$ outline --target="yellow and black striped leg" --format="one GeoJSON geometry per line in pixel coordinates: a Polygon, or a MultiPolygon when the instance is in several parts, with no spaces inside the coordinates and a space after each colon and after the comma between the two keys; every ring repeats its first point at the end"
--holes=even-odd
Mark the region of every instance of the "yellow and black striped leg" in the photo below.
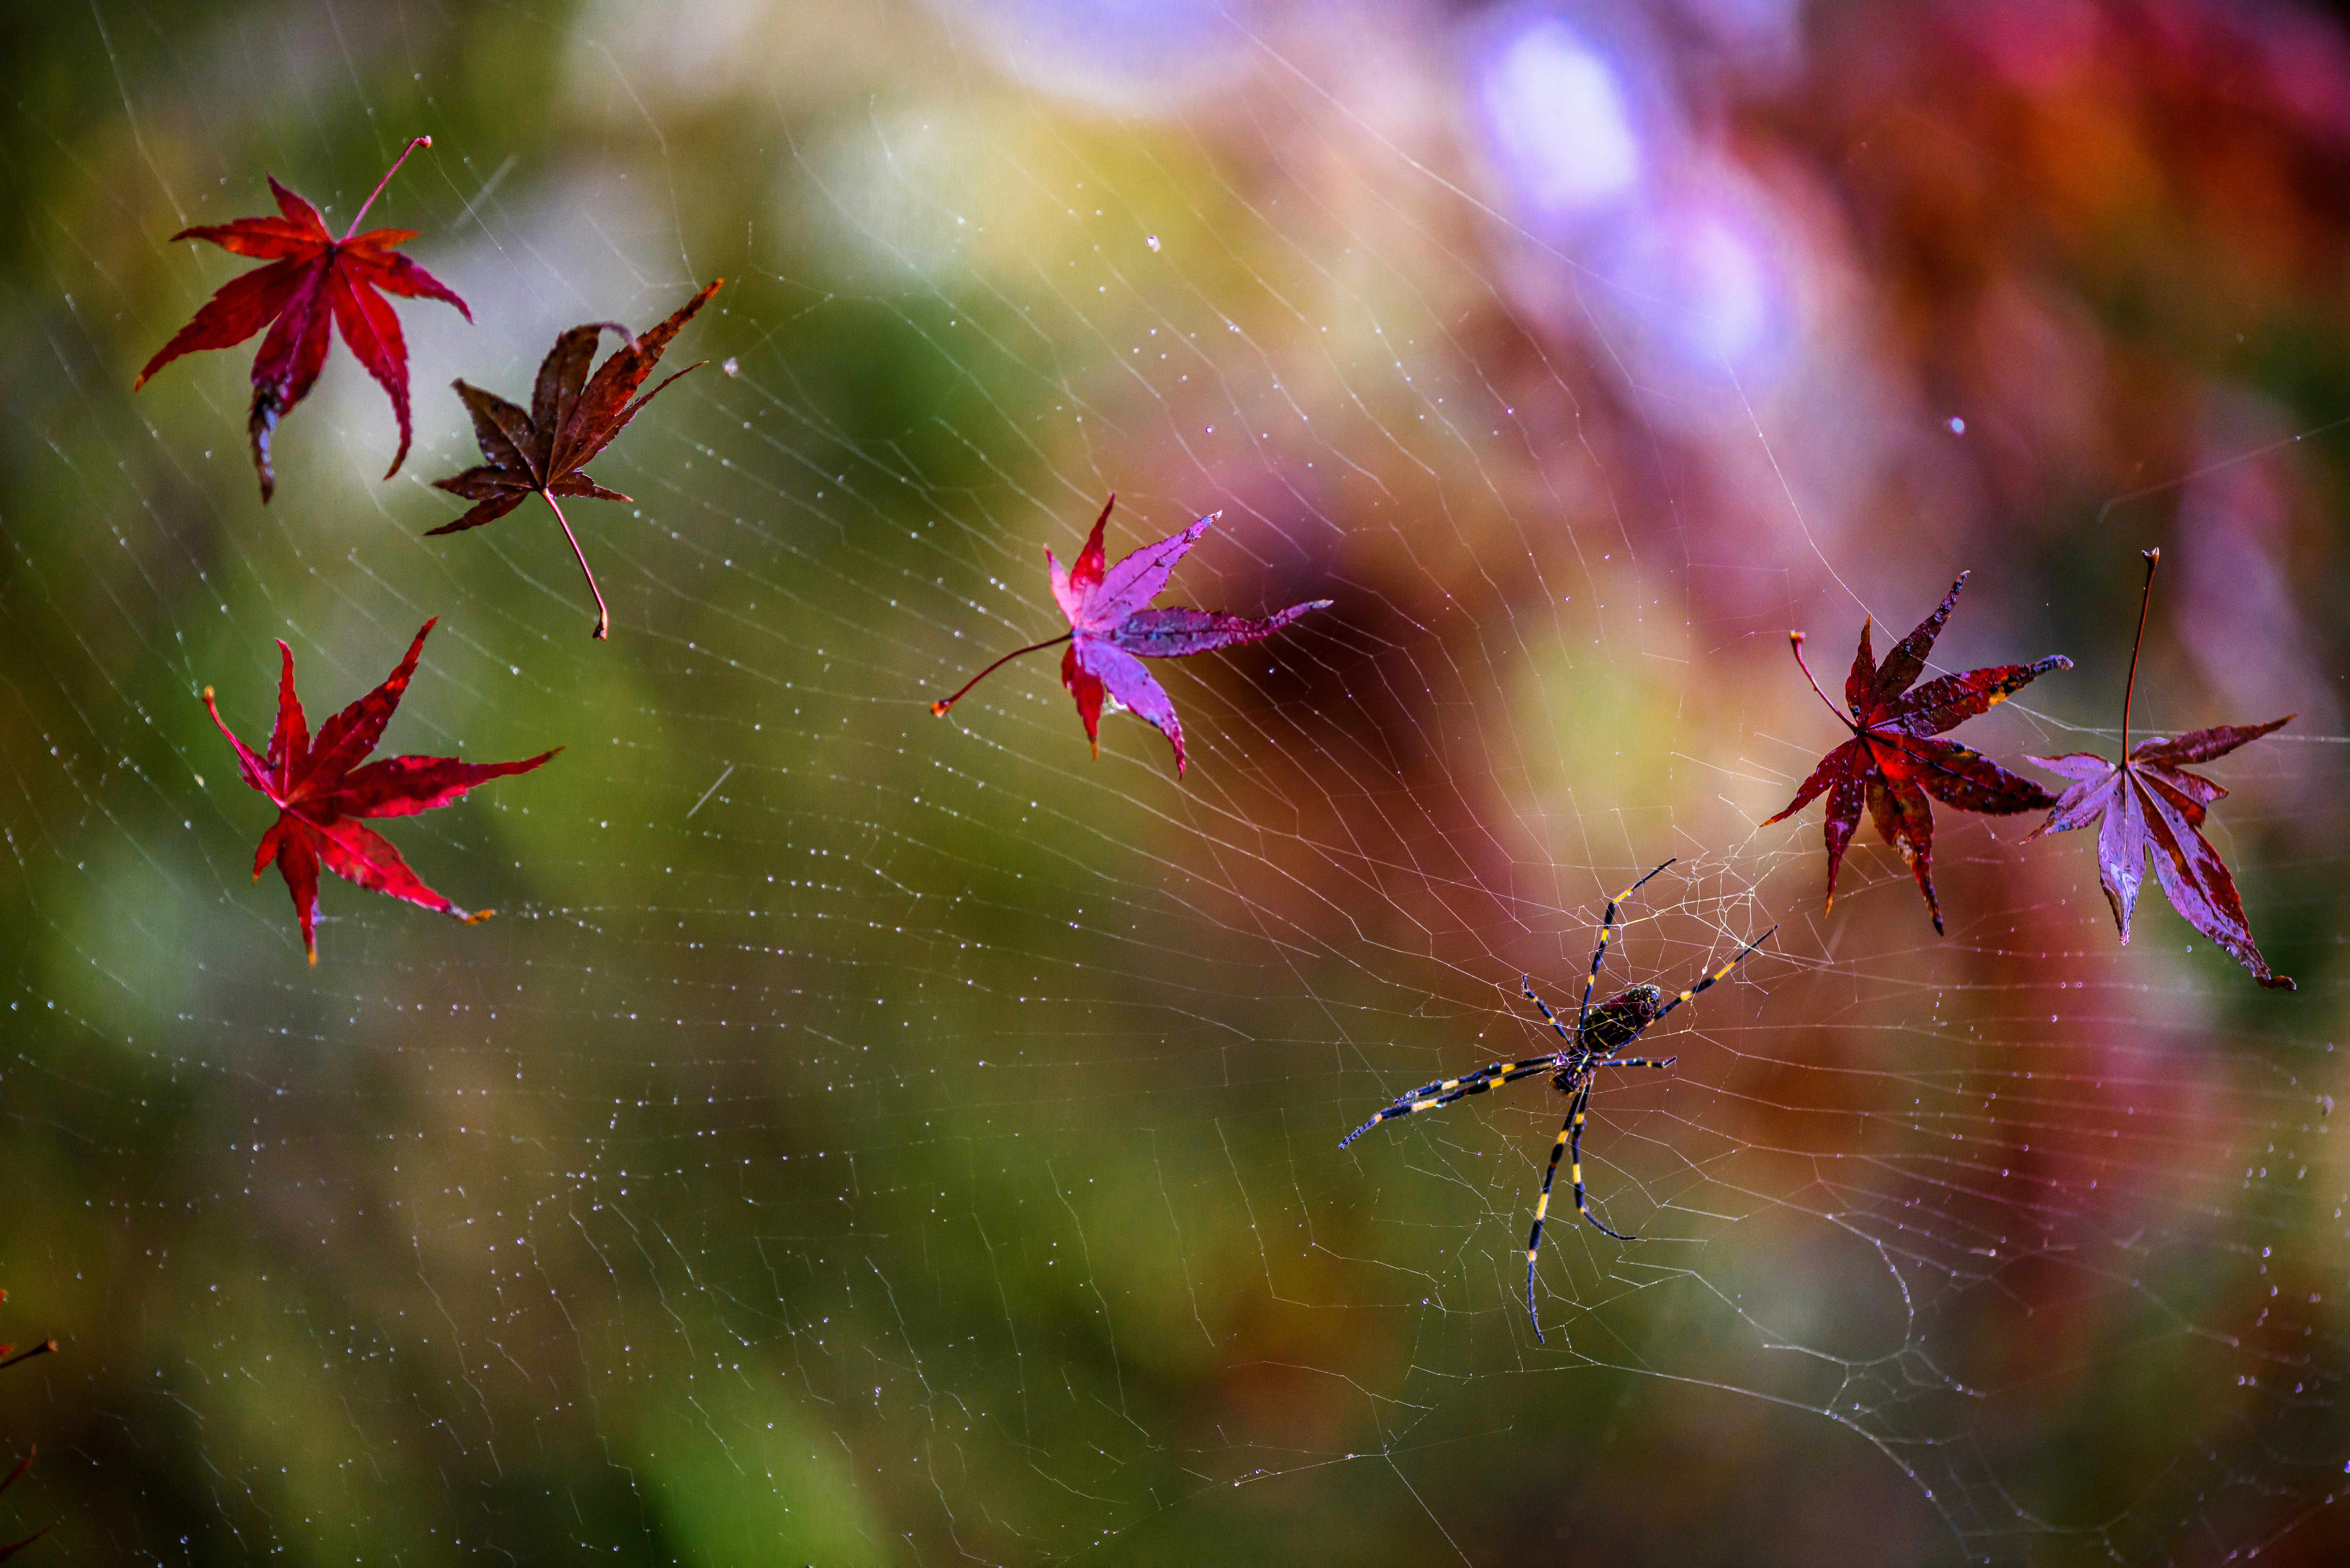
{"type": "Polygon", "coordinates": [[[1377,1125],[1419,1111],[1440,1107],[1454,1101],[1539,1072],[1555,1070],[1557,1055],[1548,1054],[1506,1064],[1497,1062],[1466,1077],[1440,1081],[1424,1085],[1399,1098],[1345,1137],[1339,1147],[1343,1149],[1377,1125]]]}
{"type": "MultiPolygon", "coordinates": [[[[1650,879],[1675,862],[1676,857],[1662,863],[1609,900],[1603,917],[1602,929],[1586,979],[1586,985],[1578,1013],[1576,1034],[1578,1038],[1588,1013],[1591,997],[1611,940],[1620,906],[1650,879]]],[[[1554,1027],[1559,1027],[1554,1018],[1554,1027]]]]}
{"type": "Polygon", "coordinates": [[[1590,1091],[1587,1081],[1577,1092],[1551,1151],[1527,1246],[1527,1301],[1530,1317],[1539,1340],[1543,1339],[1536,1310],[1534,1290],[1537,1256],[1554,1183],[1562,1157],[1573,1147],[1577,1152],[1572,1163],[1578,1210],[1590,1218],[1584,1202],[1579,1164],[1579,1142],[1590,1091]]]}
{"type": "Polygon", "coordinates": [[[1595,1066],[1603,1066],[1627,1068],[1638,1067],[1659,1069],[1669,1069],[1678,1060],[1677,1056],[1664,1059],[1608,1059],[1594,1064],[1595,1066]]]}
{"type": "MultiPolygon", "coordinates": [[[[1605,1234],[1622,1241],[1637,1241],[1638,1237],[1615,1231],[1594,1216],[1588,1205],[1579,1158],[1579,1147],[1586,1116],[1590,1089],[1587,1084],[1576,1097],[1569,1121],[1571,1131],[1568,1154],[1571,1178],[1577,1210],[1584,1219],[1605,1234]]],[[[1556,1152],[1555,1148],[1553,1171],[1555,1175],[1556,1152]]]]}
{"type": "Polygon", "coordinates": [[[1537,1007],[1544,1020],[1565,1039],[1572,1042],[1575,1038],[1538,994],[1532,990],[1530,975],[1522,974],[1522,990],[1524,996],[1537,1007]]]}
{"type": "Polygon", "coordinates": [[[1642,1026],[1643,1031],[1675,1008],[1708,989],[1725,977],[1745,958],[1752,953],[1776,931],[1775,926],[1741,950],[1721,968],[1705,976],[1694,985],[1680,993],[1664,1005],[1649,1022],[1642,1026]]]}

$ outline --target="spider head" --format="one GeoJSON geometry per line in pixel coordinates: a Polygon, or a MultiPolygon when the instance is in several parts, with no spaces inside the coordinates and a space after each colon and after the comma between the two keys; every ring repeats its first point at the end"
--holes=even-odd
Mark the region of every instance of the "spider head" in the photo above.
{"type": "Polygon", "coordinates": [[[1623,1047],[1663,1012],[1666,1004],[1662,991],[1654,984],[1643,983],[1630,987],[1605,1003],[1593,1006],[1584,1023],[1581,1044],[1592,1055],[1607,1055],[1623,1047]]]}

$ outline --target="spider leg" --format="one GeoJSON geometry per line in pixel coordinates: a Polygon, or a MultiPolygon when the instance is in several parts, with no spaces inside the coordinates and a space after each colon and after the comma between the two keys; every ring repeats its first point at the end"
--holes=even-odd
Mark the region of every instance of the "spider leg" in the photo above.
{"type": "MultiPolygon", "coordinates": [[[[1625,1241],[1636,1241],[1638,1237],[1615,1231],[1593,1215],[1587,1201],[1579,1157],[1579,1147],[1586,1116],[1590,1089],[1587,1083],[1577,1098],[1569,1119],[1572,1131],[1569,1151],[1570,1174],[1578,1212],[1593,1226],[1612,1238],[1625,1241]]],[[[1556,1152],[1555,1148],[1551,1171],[1546,1173],[1545,1189],[1555,1170],[1556,1152]]]]}
{"type": "Polygon", "coordinates": [[[1539,1342],[1544,1338],[1540,1328],[1534,1289],[1538,1250],[1544,1224],[1551,1189],[1561,1157],[1569,1140],[1570,1131],[1583,1113],[1583,1107],[1588,1085],[1577,1095],[1554,1144],[1527,1245],[1527,1276],[1526,1295],[1530,1319],[1539,1342]]]}
{"type": "Polygon", "coordinates": [[[1498,1085],[1504,1085],[1542,1071],[1555,1070],[1558,1059],[1555,1053],[1506,1064],[1496,1062],[1471,1075],[1428,1084],[1397,1099],[1342,1140],[1342,1149],[1376,1126],[1422,1110],[1437,1108],[1468,1096],[1484,1092],[1498,1085]]]}
{"type": "Polygon", "coordinates": [[[1575,1038],[1542,999],[1532,990],[1530,977],[1522,973],[1522,989],[1524,996],[1535,1005],[1544,1019],[1561,1037],[1572,1043],[1575,1038]]]}
{"type": "Polygon", "coordinates": [[[1578,1211],[1597,1229],[1621,1241],[1638,1239],[1611,1231],[1590,1213],[1580,1172],[1579,1147],[1591,1088],[1587,1080],[1577,1093],[1553,1146],[1527,1246],[1527,1298],[1530,1319],[1539,1340],[1543,1339],[1536,1310],[1534,1293],[1537,1256],[1553,1186],[1562,1155],[1568,1155],[1578,1211]]]}
{"type": "Polygon", "coordinates": [[[1660,1069],[1670,1068],[1677,1061],[1677,1056],[1661,1059],[1606,1059],[1594,1063],[1594,1066],[1625,1067],[1644,1067],[1660,1069]]]}
{"type": "Polygon", "coordinates": [[[1669,1002],[1638,1032],[1623,1043],[1627,1044],[1641,1032],[1677,1007],[1726,977],[1743,959],[1752,953],[1776,931],[1775,926],[1742,950],[1720,969],[1709,974],[1669,1002]]]}
{"type": "Polygon", "coordinates": [[[1619,907],[1650,879],[1675,862],[1678,857],[1673,857],[1657,867],[1608,901],[1603,919],[1602,930],[1594,953],[1579,1012],[1575,1038],[1580,1038],[1589,1011],[1591,996],[1611,940],[1619,907]]]}

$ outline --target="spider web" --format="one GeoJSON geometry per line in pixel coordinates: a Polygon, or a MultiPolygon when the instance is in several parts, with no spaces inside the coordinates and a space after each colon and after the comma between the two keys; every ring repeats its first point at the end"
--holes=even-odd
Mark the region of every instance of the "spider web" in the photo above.
{"type": "Polygon", "coordinates": [[[1720,121],[1843,57],[1770,7],[1324,17],[1034,4],[945,13],[132,11],[101,4],[36,39],[57,80],[19,102],[1,625],[7,780],[6,1327],[63,1352],[7,1374],[10,1452],[41,1443],[10,1517],[68,1558],[610,1556],[621,1561],[1502,1561],[1542,1551],[1801,1563],[2324,1560],[2343,1545],[2345,1167],[2333,1138],[2345,787],[2331,631],[2299,613],[2282,545],[2331,475],[2309,410],[2220,391],[2116,504],[2007,522],[1978,447],[2019,439],[1877,339],[1865,255],[1783,139],[1739,158],[1720,121]],[[2168,546],[2137,724],[2304,717],[2230,761],[2215,834],[2293,998],[2268,996],[2151,898],[2118,949],[2084,835],[2020,848],[2022,824],[1940,814],[1938,940],[1898,857],[1859,846],[1824,909],[1816,820],[1760,827],[1835,738],[1782,649],[1793,626],[1828,660],[1867,613],[1901,628],[1974,566],[1939,668],[2069,651],[2079,665],[1968,729],[1996,757],[2110,746],[2141,535],[2168,546]],[[236,265],[164,236],[257,209],[266,168],[340,219],[414,128],[435,134],[380,209],[475,316],[408,306],[417,449],[388,484],[383,398],[342,351],[277,436],[278,500],[262,510],[243,451],[244,351],[184,361],[132,400],[129,371],[236,265]],[[195,701],[208,683],[248,739],[265,729],[275,637],[294,646],[313,721],[376,682],[430,615],[442,619],[389,740],[395,751],[561,758],[392,831],[427,881],[500,918],[467,929],[332,883],[311,971],[280,889],[245,875],[265,819],[195,701]],[[451,377],[517,396],[563,327],[657,319],[718,273],[731,281],[671,355],[710,358],[596,463],[633,502],[573,510],[616,622],[604,646],[558,535],[533,511],[452,540],[432,480],[473,462],[451,377]],[[1274,641],[1159,668],[1184,717],[1191,769],[1127,717],[1091,758],[1047,654],[1003,670],[938,722],[924,704],[1057,623],[1042,569],[1115,490],[1114,555],[1221,509],[1165,599],[1249,613],[1335,597],[1274,641]],[[1336,1142],[1399,1092],[1551,1043],[1519,985],[1573,1009],[1607,896],[1672,857],[1629,908],[1600,987],[1684,986],[1775,925],[1761,952],[1641,1040],[1671,1071],[1600,1075],[1582,1158],[1607,1240],[1555,1201],[1536,1285],[1546,1342],[1523,1310],[1524,1231],[1563,1105],[1539,1079],[1336,1142]]]}

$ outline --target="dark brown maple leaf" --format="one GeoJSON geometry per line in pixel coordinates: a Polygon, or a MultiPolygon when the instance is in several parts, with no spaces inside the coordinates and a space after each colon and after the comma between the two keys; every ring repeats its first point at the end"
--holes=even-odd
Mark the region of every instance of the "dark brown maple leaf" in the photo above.
{"type": "Polygon", "coordinates": [[[2252,726],[2220,726],[2129,745],[2129,714],[2152,582],[2160,551],[2147,550],[2145,587],[2123,711],[2119,763],[2086,752],[2026,761],[2073,781],[2029,839],[2101,822],[2097,851],[2100,882],[2126,945],[2147,859],[2151,855],[2158,883],[2177,913],[2239,961],[2264,988],[2295,990],[2293,979],[2272,972],[2251,937],[2237,888],[2224,861],[2199,832],[2210,805],[2227,794],[2225,788],[2181,765],[2210,761],[2287,724],[2294,714],[2252,726]]]}
{"type": "Polygon", "coordinates": [[[2032,664],[1987,667],[1936,679],[1911,690],[1967,578],[1962,572],[1939,607],[1877,665],[1872,655],[1869,621],[1865,620],[1846,690],[1849,718],[1824,692],[1804,661],[1802,632],[1789,633],[1796,659],[1815,691],[1851,732],[1853,738],[1826,755],[1787,806],[1764,824],[1778,823],[1827,792],[1825,839],[1827,855],[1827,903],[1832,906],[1837,874],[1865,805],[1882,840],[1900,850],[1912,870],[1939,934],[1944,925],[1931,880],[1932,816],[1929,794],[1963,810],[1997,815],[2043,808],[2055,802],[2039,784],[2010,773],[1962,743],[1937,738],[1968,718],[1981,713],[2048,670],[2071,668],[2069,659],[2054,655],[2032,664]]]}
{"type": "Polygon", "coordinates": [[[493,778],[529,772],[549,760],[560,747],[523,761],[473,764],[452,758],[405,755],[367,762],[400,701],[436,619],[424,622],[406,655],[384,682],[326,722],[313,739],[295,688],[293,654],[282,639],[277,719],[265,754],[257,758],[226,725],[207,686],[203,700],[236,754],[244,781],[279,808],[279,815],[257,846],[253,870],[255,879],[276,859],[294,902],[310,963],[317,962],[314,931],[320,866],[358,885],[475,924],[494,911],[466,911],[421,882],[391,844],[359,819],[412,815],[452,804],[473,787],[493,778]]]}
{"type": "Polygon", "coordinates": [[[562,333],[540,367],[530,411],[459,379],[453,384],[472,416],[484,463],[433,483],[476,504],[458,520],[428,531],[432,536],[476,528],[508,514],[534,493],[545,497],[575,552],[598,608],[593,637],[607,638],[610,618],[599,588],[556,499],[558,495],[628,502],[632,498],[599,485],[582,472],[653,397],[705,360],[674,373],[650,392],[634,396],[673,337],[724,281],[714,279],[666,320],[636,337],[616,323],[588,323],[562,333]],[[628,340],[588,377],[600,334],[607,327],[628,340]]]}
{"type": "Polygon", "coordinates": [[[361,205],[339,241],[328,231],[316,207],[269,178],[282,215],[186,228],[171,237],[175,241],[202,239],[272,264],[232,279],[148,362],[134,382],[133,392],[169,362],[190,352],[230,347],[270,327],[251,370],[250,443],[265,504],[275,491],[269,443],[277,420],[307,395],[322,367],[329,346],[329,325],[338,327],[346,345],[386,391],[397,414],[400,442],[386,479],[399,472],[411,442],[406,348],[396,316],[379,292],[442,300],[471,318],[464,302],[419,265],[391,249],[416,236],[416,231],[386,229],[356,234],[358,223],[411,151],[432,141],[420,136],[410,142],[361,205]]]}

